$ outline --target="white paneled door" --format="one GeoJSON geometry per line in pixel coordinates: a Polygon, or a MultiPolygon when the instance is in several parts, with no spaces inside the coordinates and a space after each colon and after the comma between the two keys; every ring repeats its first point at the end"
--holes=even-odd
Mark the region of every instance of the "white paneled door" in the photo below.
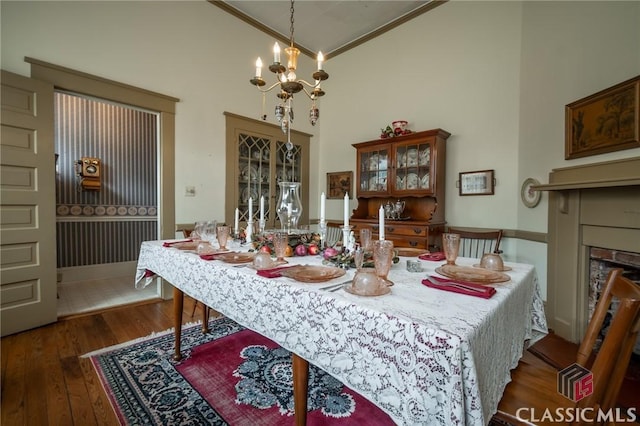
{"type": "Polygon", "coordinates": [[[53,102],[53,85],[2,70],[1,84],[0,191],[0,324],[2,336],[54,322],[57,318],[56,264],[55,241],[55,172],[53,102]]]}

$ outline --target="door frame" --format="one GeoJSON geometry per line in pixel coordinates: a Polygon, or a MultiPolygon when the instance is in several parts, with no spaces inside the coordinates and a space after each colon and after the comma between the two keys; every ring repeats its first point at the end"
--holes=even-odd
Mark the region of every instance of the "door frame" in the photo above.
{"type": "MultiPolygon", "coordinates": [[[[25,61],[31,65],[31,77],[40,80],[54,84],[54,89],[60,89],[149,110],[158,113],[159,139],[158,156],[159,160],[158,175],[158,234],[160,239],[170,239],[175,238],[175,118],[176,104],[180,99],[82,72],[25,56],[25,61]]],[[[164,299],[172,298],[172,287],[167,283],[163,281],[159,294],[164,299]]]]}

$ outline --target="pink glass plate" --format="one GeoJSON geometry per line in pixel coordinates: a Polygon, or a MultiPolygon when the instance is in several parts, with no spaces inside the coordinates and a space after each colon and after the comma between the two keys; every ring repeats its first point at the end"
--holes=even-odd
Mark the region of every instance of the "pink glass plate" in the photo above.
{"type": "Polygon", "coordinates": [[[282,270],[282,276],[288,277],[301,282],[307,282],[311,283],[328,281],[339,277],[345,275],[346,271],[340,268],[328,266],[304,265],[300,266],[297,266],[282,270]]]}

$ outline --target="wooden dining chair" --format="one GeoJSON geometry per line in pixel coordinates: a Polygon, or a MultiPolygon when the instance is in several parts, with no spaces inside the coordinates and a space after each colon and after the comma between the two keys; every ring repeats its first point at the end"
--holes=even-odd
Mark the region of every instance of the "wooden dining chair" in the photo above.
{"type": "Polygon", "coordinates": [[[530,420],[538,419],[535,424],[559,424],[556,419],[547,418],[545,423],[543,416],[546,410],[556,417],[557,409],[571,409],[573,413],[582,412],[584,416],[573,416],[578,417],[574,424],[600,424],[588,421],[594,418],[598,420],[598,410],[604,413],[615,408],[618,395],[640,328],[640,285],[622,276],[622,269],[612,269],[609,274],[584,337],[579,347],[575,363],[560,371],[534,357],[539,362],[531,362],[523,358],[511,373],[511,381],[506,387],[496,413],[492,418],[492,423],[518,425],[534,423],[530,420]],[[596,342],[614,299],[619,303],[600,347],[596,349],[596,342]],[[578,388],[574,386],[576,381],[585,380],[586,387],[578,388]],[[582,391],[583,399],[578,398],[575,390],[582,391]],[[573,379],[568,376],[569,370],[574,373],[573,379]],[[560,389],[560,384],[569,384],[566,388],[560,389]]]}
{"type": "Polygon", "coordinates": [[[343,238],[343,232],[341,228],[337,226],[333,225],[327,225],[326,234],[326,247],[334,247],[338,242],[342,242],[343,238]]]}
{"type": "Polygon", "coordinates": [[[459,256],[462,257],[481,258],[484,253],[502,253],[499,247],[502,238],[503,230],[489,231],[469,231],[457,228],[448,228],[448,233],[460,234],[460,243],[459,256]]]}

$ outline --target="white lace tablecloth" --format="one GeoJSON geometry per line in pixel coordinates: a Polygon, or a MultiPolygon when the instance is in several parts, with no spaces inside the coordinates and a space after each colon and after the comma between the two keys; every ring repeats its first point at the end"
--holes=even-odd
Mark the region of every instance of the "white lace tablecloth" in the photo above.
{"type": "MultiPolygon", "coordinates": [[[[145,271],[152,271],[184,292],[244,326],[260,333],[331,374],[387,412],[398,424],[417,425],[487,424],[496,409],[504,388],[510,379],[509,371],[516,366],[526,340],[536,341],[548,331],[536,274],[533,265],[509,263],[511,281],[496,285],[497,293],[489,300],[430,288],[421,284],[421,280],[443,262],[422,261],[423,273],[406,272],[404,257],[392,268],[388,278],[395,282],[390,294],[377,297],[361,297],[341,291],[327,292],[319,288],[353,278],[354,270],[332,281],[315,284],[300,283],[288,278],[269,279],[258,276],[254,269],[226,264],[218,260],[204,261],[196,254],[162,246],[162,240],[142,243],[135,286],[145,286],[145,271]]],[[[321,264],[320,256],[289,257],[290,263],[321,264]]],[[[464,266],[478,263],[476,259],[459,258],[457,263],[464,266]]]]}

